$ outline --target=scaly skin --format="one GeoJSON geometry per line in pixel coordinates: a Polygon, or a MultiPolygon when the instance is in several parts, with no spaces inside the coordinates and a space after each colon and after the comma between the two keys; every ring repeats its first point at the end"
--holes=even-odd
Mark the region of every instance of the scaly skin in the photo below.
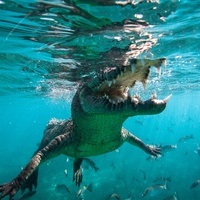
{"type": "Polygon", "coordinates": [[[119,68],[103,72],[101,76],[99,76],[88,82],[78,89],[73,99],[71,108],[72,114],[72,119],[63,121],[51,120],[47,127],[42,141],[40,146],[33,156],[31,160],[18,176],[8,183],[0,185],[1,199],[8,195],[12,198],[20,188],[24,191],[27,188],[32,191],[32,185],[37,186],[37,181],[38,167],[46,161],[62,154],[75,158],[74,163],[74,177],[73,179],[79,187],[82,180],[82,174],[81,165],[83,158],[103,154],[112,151],[120,147],[125,141],[140,148],[147,153],[154,156],[160,155],[160,150],[149,146],[145,144],[139,139],[122,127],[123,124],[126,119],[131,116],[157,114],[164,110],[169,97],[163,100],[157,100],[155,94],[148,100],[142,101],[138,95],[130,96],[128,92],[129,88],[134,86],[135,82],[138,81],[142,82],[145,87],[150,70],[150,66],[154,66],[159,69],[161,64],[166,60],[164,59],[150,60],[138,60],[134,59],[129,61],[126,65],[119,68]]]}

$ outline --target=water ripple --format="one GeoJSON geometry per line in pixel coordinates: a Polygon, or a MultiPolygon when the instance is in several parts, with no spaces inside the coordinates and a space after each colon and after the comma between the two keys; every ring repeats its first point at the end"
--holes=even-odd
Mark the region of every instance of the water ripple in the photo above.
{"type": "MultiPolygon", "coordinates": [[[[129,1],[80,1],[46,1],[28,2],[22,1],[1,1],[0,8],[3,17],[0,20],[0,28],[1,32],[0,41],[0,58],[2,62],[0,70],[1,95],[4,95],[16,92],[31,95],[36,95],[61,96],[75,90],[80,83],[85,81],[106,68],[120,66],[130,58],[150,58],[167,57],[168,61],[168,67],[161,77],[157,80],[155,85],[150,84],[148,89],[153,90],[157,86],[162,94],[167,90],[178,91],[182,91],[186,89],[194,89],[200,86],[197,77],[199,74],[198,59],[196,53],[199,49],[197,41],[199,38],[199,24],[197,18],[199,11],[195,3],[191,3],[188,1],[163,1],[159,2],[155,1],[151,3],[135,1],[135,5],[129,1]],[[193,9],[192,15],[188,12],[193,9]],[[189,20],[193,20],[192,25],[189,20]],[[190,34],[195,32],[195,36],[190,34]],[[187,47],[191,47],[189,52],[187,47]]],[[[156,82],[152,79],[150,83],[156,82]]]]}

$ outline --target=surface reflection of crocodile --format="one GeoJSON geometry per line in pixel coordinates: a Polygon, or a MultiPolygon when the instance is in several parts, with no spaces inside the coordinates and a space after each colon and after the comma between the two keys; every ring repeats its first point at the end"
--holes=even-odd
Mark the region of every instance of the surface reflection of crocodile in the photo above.
{"type": "Polygon", "coordinates": [[[43,139],[39,148],[35,153],[31,160],[18,176],[8,183],[0,185],[1,199],[8,194],[12,198],[20,188],[32,190],[32,186],[37,186],[38,167],[43,163],[48,160],[63,154],[74,158],[74,180],[79,187],[82,180],[82,174],[81,165],[83,158],[103,154],[112,151],[120,147],[125,141],[140,148],[147,153],[156,156],[161,153],[158,148],[154,148],[145,144],[139,139],[122,127],[124,121],[129,117],[139,115],[148,115],[161,113],[165,108],[170,96],[163,100],[157,100],[155,92],[149,100],[142,101],[139,95],[130,96],[129,88],[134,86],[135,82],[138,81],[142,82],[145,88],[150,70],[150,66],[154,66],[159,70],[162,63],[166,63],[164,57],[163,59],[149,60],[138,60],[134,59],[130,60],[128,65],[105,71],[101,75],[82,85],[78,90],[73,98],[71,110],[72,112],[72,119],[63,121],[55,120],[51,120],[46,129],[43,139]]]}

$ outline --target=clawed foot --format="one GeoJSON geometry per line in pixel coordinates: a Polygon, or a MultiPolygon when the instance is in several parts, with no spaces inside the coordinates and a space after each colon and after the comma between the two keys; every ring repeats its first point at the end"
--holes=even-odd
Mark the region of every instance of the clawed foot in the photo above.
{"type": "Polygon", "coordinates": [[[149,145],[146,145],[145,148],[145,152],[153,156],[158,157],[160,155],[162,155],[161,150],[161,148],[154,147],[149,145]]]}
{"type": "Polygon", "coordinates": [[[75,181],[77,186],[79,187],[82,182],[82,168],[81,167],[76,171],[74,172],[73,181],[75,181]]]}
{"type": "Polygon", "coordinates": [[[1,192],[0,199],[1,199],[8,195],[11,197],[9,199],[11,200],[12,198],[16,193],[18,191],[15,185],[14,181],[0,185],[0,194],[1,192]]]}

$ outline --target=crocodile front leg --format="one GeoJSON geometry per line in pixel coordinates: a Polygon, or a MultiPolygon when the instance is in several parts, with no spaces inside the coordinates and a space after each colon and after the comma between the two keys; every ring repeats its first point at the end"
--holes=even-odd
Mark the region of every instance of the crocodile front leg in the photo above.
{"type": "Polygon", "coordinates": [[[135,136],[133,135],[124,128],[122,128],[122,134],[125,139],[125,141],[133,145],[138,147],[144,151],[148,154],[158,157],[156,156],[161,155],[161,149],[159,148],[155,148],[150,146],[146,144],[141,140],[135,136]]]}
{"type": "Polygon", "coordinates": [[[1,199],[9,194],[11,200],[13,197],[30,176],[39,166],[40,165],[46,161],[59,155],[62,154],[62,151],[72,144],[74,142],[73,141],[70,134],[68,133],[66,134],[60,135],[56,137],[46,146],[35,154],[35,155],[17,177],[10,182],[5,184],[0,185],[0,192],[1,194],[0,199],[1,199]]]}
{"type": "Polygon", "coordinates": [[[79,187],[82,181],[82,171],[81,164],[83,160],[83,158],[79,158],[74,160],[73,169],[74,173],[73,171],[73,182],[76,181],[76,185],[79,187]]]}

